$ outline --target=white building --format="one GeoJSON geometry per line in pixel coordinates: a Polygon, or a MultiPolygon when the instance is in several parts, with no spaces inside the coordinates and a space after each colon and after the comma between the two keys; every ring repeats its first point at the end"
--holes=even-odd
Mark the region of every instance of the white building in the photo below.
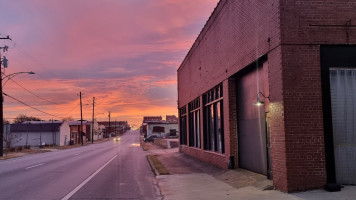
{"type": "MultiPolygon", "coordinates": [[[[29,122],[25,122],[21,124],[11,124],[9,129],[5,129],[4,137],[6,141],[11,141],[11,147],[28,145],[33,146],[39,146],[42,144],[63,146],[69,144],[70,136],[70,130],[69,126],[67,122],[57,121],[33,121],[29,122]]],[[[6,142],[3,146],[6,147],[6,142]]]]}
{"type": "Polygon", "coordinates": [[[152,135],[157,135],[158,137],[177,136],[179,135],[178,130],[178,123],[173,123],[165,121],[160,121],[162,122],[146,122],[147,128],[147,137],[151,136],[152,135]]]}

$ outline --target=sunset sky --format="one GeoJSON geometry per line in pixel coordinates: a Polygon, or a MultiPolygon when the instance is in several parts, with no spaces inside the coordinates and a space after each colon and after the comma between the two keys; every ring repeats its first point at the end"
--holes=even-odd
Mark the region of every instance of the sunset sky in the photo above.
{"type": "Polygon", "coordinates": [[[6,74],[21,72],[34,71],[35,75],[21,74],[8,81],[2,89],[5,93],[43,112],[38,111],[20,103],[6,96],[4,100],[4,118],[12,122],[15,117],[20,114],[38,117],[45,120],[53,118],[59,120],[65,117],[80,119],[79,92],[83,92],[83,118],[91,121],[92,111],[92,98],[96,97],[95,113],[98,120],[108,120],[108,112],[111,111],[111,121],[127,121],[138,126],[142,123],[142,117],[148,115],[177,115],[177,90],[176,71],[217,4],[219,0],[0,0],[0,38],[9,35],[12,40],[0,40],[0,46],[9,46],[9,50],[5,52],[1,51],[1,56],[6,56],[9,61],[9,67],[5,70],[6,74]]]}

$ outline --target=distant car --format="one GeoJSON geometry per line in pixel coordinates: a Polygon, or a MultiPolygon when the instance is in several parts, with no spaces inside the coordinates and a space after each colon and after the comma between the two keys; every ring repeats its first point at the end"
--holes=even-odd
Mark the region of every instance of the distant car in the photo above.
{"type": "Polygon", "coordinates": [[[120,137],[116,137],[115,136],[114,141],[121,141],[121,138],[120,137]]]}
{"type": "Polygon", "coordinates": [[[144,141],[147,142],[153,142],[156,137],[157,139],[157,135],[153,135],[149,136],[147,139],[146,137],[144,141]]]}
{"type": "Polygon", "coordinates": [[[167,138],[178,138],[178,136],[176,135],[171,135],[167,136],[167,138]]]}

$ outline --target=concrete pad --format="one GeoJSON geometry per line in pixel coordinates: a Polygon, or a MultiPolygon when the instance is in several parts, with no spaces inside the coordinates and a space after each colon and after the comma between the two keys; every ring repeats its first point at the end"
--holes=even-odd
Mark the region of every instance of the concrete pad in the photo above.
{"type": "Polygon", "coordinates": [[[216,179],[210,175],[203,173],[198,173],[194,174],[187,174],[167,175],[157,176],[158,184],[162,194],[165,200],[217,200],[215,199],[224,200],[234,200],[238,199],[251,200],[267,199],[284,200],[300,200],[301,198],[284,193],[272,190],[263,191],[255,187],[251,186],[246,187],[237,189],[221,181],[216,179]]]}

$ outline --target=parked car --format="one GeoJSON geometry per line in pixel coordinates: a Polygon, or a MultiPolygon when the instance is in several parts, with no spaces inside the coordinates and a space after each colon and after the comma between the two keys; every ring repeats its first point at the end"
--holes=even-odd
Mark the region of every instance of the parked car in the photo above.
{"type": "Polygon", "coordinates": [[[153,135],[149,136],[147,139],[146,137],[144,141],[147,142],[153,142],[156,137],[157,139],[157,135],[153,135]]]}

